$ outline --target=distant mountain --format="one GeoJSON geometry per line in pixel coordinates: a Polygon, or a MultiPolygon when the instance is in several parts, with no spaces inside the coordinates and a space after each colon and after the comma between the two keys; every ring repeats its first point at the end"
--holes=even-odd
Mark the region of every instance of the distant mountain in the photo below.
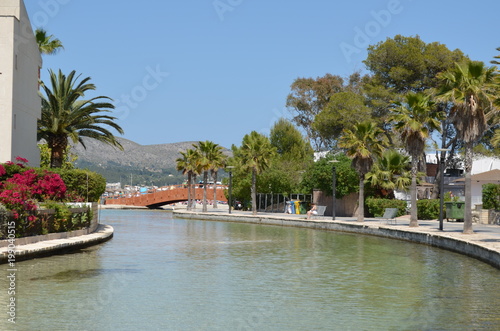
{"type": "MultiPolygon", "coordinates": [[[[196,141],[149,145],[141,145],[132,141],[122,138],[117,138],[124,148],[123,151],[93,139],[85,139],[86,150],[81,144],[72,147],[72,153],[76,154],[78,158],[75,164],[78,168],[88,169],[99,173],[105,177],[108,183],[115,182],[122,182],[122,186],[130,184],[135,185],[155,185],[159,186],[177,184],[183,183],[184,178],[176,169],[176,164],[175,160],[181,156],[179,153],[193,147],[196,141]]],[[[232,151],[225,149],[224,152],[229,155],[232,151]]]]}

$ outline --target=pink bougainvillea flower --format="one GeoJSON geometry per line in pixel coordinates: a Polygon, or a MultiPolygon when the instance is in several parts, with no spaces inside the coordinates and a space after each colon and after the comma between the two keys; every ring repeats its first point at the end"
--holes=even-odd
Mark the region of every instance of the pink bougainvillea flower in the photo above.
{"type": "Polygon", "coordinates": [[[16,157],[16,161],[21,162],[24,164],[28,164],[29,161],[25,158],[18,156],[16,157]]]}

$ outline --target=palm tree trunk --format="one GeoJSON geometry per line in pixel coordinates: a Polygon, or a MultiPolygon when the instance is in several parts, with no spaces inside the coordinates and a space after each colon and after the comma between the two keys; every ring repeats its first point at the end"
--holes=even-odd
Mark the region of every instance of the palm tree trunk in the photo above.
{"type": "Polygon", "coordinates": [[[365,176],[364,175],[360,175],[359,192],[359,204],[357,221],[360,222],[364,222],[364,178],[365,176]]]}
{"type": "Polygon", "coordinates": [[[191,209],[196,209],[196,178],[197,178],[196,174],[193,174],[192,182],[192,194],[191,209]]]}
{"type": "Polygon", "coordinates": [[[411,170],[411,176],[410,197],[411,201],[410,216],[410,222],[409,227],[418,227],[417,202],[417,176],[418,160],[415,155],[412,155],[411,170]]]}
{"type": "Polygon", "coordinates": [[[191,192],[192,179],[192,175],[189,171],[188,173],[188,177],[187,190],[188,196],[187,209],[188,211],[191,210],[191,199],[192,201],[191,192]]]}
{"type": "Polygon", "coordinates": [[[464,217],[464,221],[463,234],[473,234],[472,223],[472,218],[471,183],[472,158],[473,143],[468,141],[465,145],[465,158],[464,162],[465,170],[465,202],[464,217]]]}
{"type": "Polygon", "coordinates": [[[213,177],[214,183],[213,200],[213,208],[216,209],[218,208],[217,203],[217,171],[214,171],[213,177]]]}
{"type": "Polygon", "coordinates": [[[251,190],[252,208],[252,214],[255,215],[257,214],[256,194],[256,193],[256,168],[252,169],[252,181],[251,190]]]}
{"type": "Polygon", "coordinates": [[[207,212],[207,191],[208,175],[208,171],[204,171],[203,176],[203,203],[202,212],[207,212]]]}
{"type": "Polygon", "coordinates": [[[64,152],[66,149],[68,142],[67,137],[62,135],[52,135],[48,144],[51,150],[51,157],[50,168],[61,168],[63,163],[64,157],[64,152]]]}

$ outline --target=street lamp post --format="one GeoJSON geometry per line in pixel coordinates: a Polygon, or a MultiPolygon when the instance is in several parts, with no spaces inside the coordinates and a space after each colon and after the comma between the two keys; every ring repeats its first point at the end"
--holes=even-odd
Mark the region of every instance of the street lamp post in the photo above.
{"type": "Polygon", "coordinates": [[[231,214],[232,204],[232,168],[233,170],[234,166],[228,166],[225,168],[229,169],[229,199],[228,203],[229,209],[229,214],[231,214]]]}
{"type": "Polygon", "coordinates": [[[443,231],[443,217],[444,211],[443,213],[444,197],[444,173],[445,163],[446,153],[449,149],[437,149],[437,151],[441,151],[440,168],[440,200],[439,221],[439,230],[443,231]]]}
{"type": "Polygon", "coordinates": [[[336,160],[330,160],[329,163],[332,163],[332,220],[335,220],[336,218],[336,170],[335,163],[337,163],[340,161],[336,160]]]}

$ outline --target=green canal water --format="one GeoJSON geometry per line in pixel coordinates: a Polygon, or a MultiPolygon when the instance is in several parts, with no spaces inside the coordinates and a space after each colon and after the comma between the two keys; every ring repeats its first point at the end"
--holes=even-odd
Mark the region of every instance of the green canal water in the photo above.
{"type": "Polygon", "coordinates": [[[500,271],[477,260],[435,248],[389,239],[296,228],[176,219],[166,211],[102,210],[99,221],[114,227],[114,238],[106,243],[74,253],[16,263],[16,325],[8,322],[9,283],[7,265],[1,265],[0,297],[3,309],[0,330],[500,330],[500,271]]]}

